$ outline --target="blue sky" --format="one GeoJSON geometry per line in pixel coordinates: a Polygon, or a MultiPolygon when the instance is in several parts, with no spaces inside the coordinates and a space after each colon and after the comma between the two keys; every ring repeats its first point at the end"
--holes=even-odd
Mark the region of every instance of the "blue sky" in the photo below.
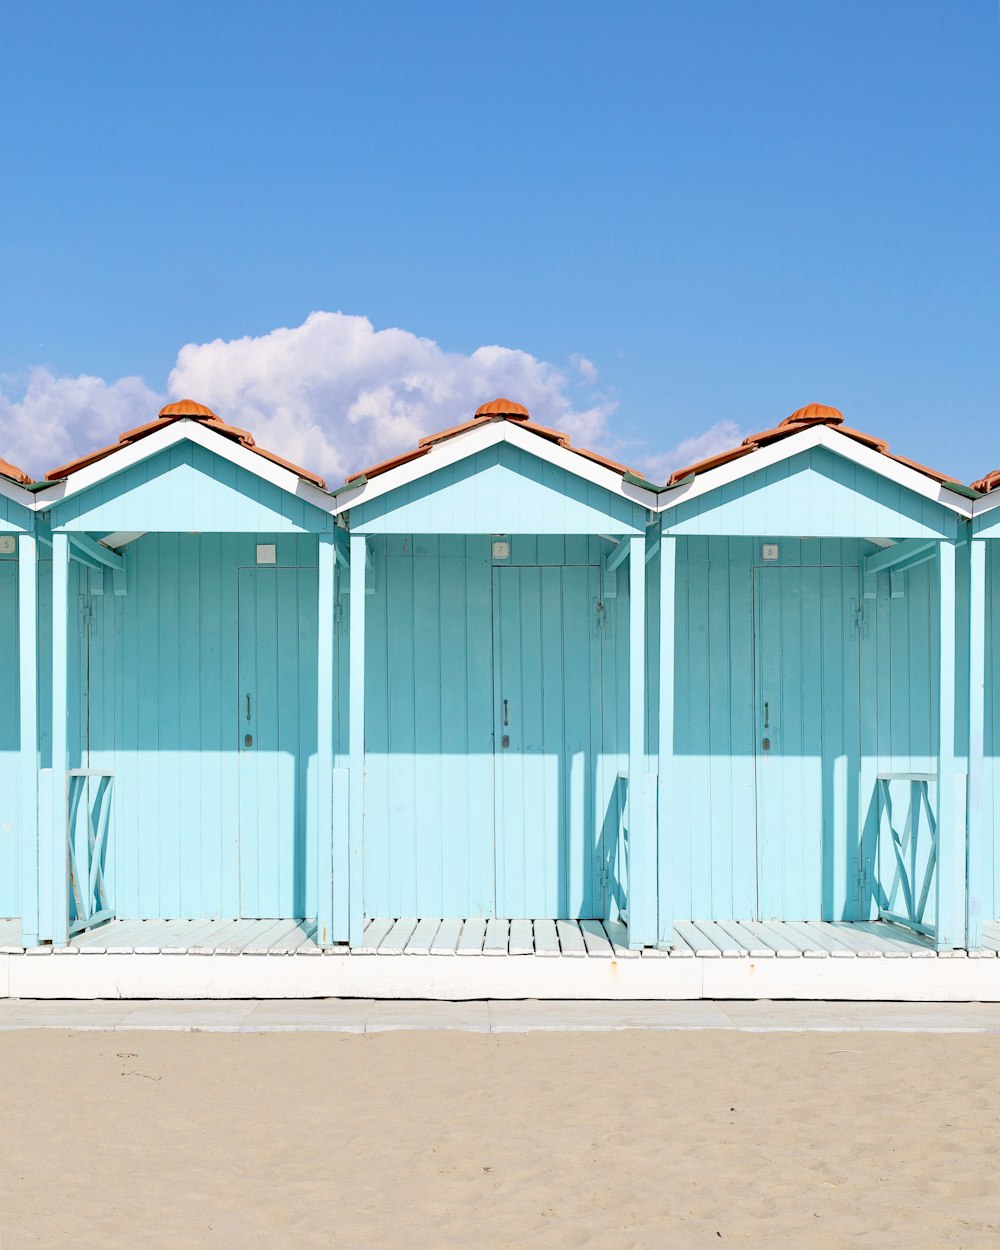
{"type": "Polygon", "coordinates": [[[1000,248],[1000,18],[995,0],[878,2],[544,3],[118,3],[3,0],[0,14],[0,451],[38,473],[67,452],[95,444],[149,415],[148,405],[194,384],[229,417],[335,475],[457,418],[488,384],[528,401],[535,416],[662,473],[687,454],[771,424],[811,399],[840,406],[850,423],[889,438],[895,449],[968,479],[1000,464],[1000,248]],[[347,314],[338,319],[304,322],[314,312],[347,314]]]}

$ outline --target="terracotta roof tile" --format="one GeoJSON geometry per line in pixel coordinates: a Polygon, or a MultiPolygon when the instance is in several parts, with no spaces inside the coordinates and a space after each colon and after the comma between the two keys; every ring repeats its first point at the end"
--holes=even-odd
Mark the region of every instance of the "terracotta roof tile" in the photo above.
{"type": "Polygon", "coordinates": [[[20,485],[27,486],[32,484],[32,480],[30,476],[6,460],[0,459],[0,475],[20,485]]]}
{"type": "Polygon", "coordinates": [[[210,408],[189,399],[184,399],[163,407],[156,419],[123,433],[117,443],[86,454],[46,474],[46,481],[60,480],[107,457],[127,445],[134,444],[159,429],[179,420],[194,420],[237,442],[246,449],[289,470],[309,482],[325,490],[325,483],[322,477],[256,445],[253,437],[247,430],[224,423],[210,408]]]}
{"type": "Polygon", "coordinates": [[[989,494],[1000,486],[1000,468],[987,474],[982,478],[976,481],[971,484],[973,490],[982,494],[989,494]]]}
{"type": "Polygon", "coordinates": [[[890,453],[887,441],[846,426],[841,411],[825,405],[812,403],[794,412],[777,426],[746,438],[740,446],[729,449],[678,470],[671,474],[668,484],[673,487],[689,476],[703,473],[751,453],[765,446],[817,425],[824,425],[890,459],[915,470],[942,484],[959,484],[956,479],[903,457],[890,453]]]}
{"type": "Polygon", "coordinates": [[[499,398],[479,406],[473,419],[450,427],[420,439],[416,448],[386,460],[348,477],[346,483],[371,479],[427,453],[435,446],[482,425],[507,420],[516,422],[518,427],[554,443],[571,452],[621,475],[628,473],[634,478],[645,480],[642,475],[611,459],[585,449],[573,446],[568,435],[558,430],[535,423],[525,407],[505,398],[499,398]]]}
{"type": "Polygon", "coordinates": [[[506,398],[501,397],[483,404],[476,410],[475,417],[480,418],[486,416],[500,416],[518,420],[525,420],[529,418],[528,409],[506,398]]]}

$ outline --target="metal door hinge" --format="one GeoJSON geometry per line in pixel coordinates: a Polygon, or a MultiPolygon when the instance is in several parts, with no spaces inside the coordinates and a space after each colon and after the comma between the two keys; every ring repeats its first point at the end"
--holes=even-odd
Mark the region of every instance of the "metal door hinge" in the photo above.
{"type": "Polygon", "coordinates": [[[613,637],[613,614],[608,611],[609,603],[608,599],[596,599],[592,601],[595,636],[609,638],[613,637]]]}
{"type": "Polygon", "coordinates": [[[865,601],[852,599],[850,603],[851,619],[851,638],[868,637],[868,625],[865,601]]]}

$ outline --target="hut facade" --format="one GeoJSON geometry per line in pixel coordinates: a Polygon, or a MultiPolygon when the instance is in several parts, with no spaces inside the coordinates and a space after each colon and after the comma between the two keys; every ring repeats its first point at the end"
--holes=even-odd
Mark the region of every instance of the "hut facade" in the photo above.
{"type": "Polygon", "coordinates": [[[329,839],[319,839],[318,826],[330,829],[330,778],[336,746],[334,525],[322,479],[256,446],[248,432],[227,425],[201,405],[186,401],[166,407],[155,421],[123,434],[119,442],[49,473],[50,486],[36,495],[38,518],[51,544],[51,772],[42,772],[40,798],[54,814],[39,848],[40,875],[48,885],[39,920],[41,936],[57,943],[108,918],[182,920],[219,917],[318,919],[330,939],[330,907],[316,883],[330,880],[329,839]]]}
{"type": "Polygon", "coordinates": [[[655,794],[648,772],[645,738],[646,572],[647,526],[656,497],[652,487],[620,465],[571,446],[565,435],[532,422],[523,406],[499,399],[480,408],[473,420],[423,440],[416,450],[350,478],[335,508],[350,533],[350,787],[348,836],[335,828],[336,862],[350,864],[348,938],[359,943],[366,918],[595,919],[629,917],[632,942],[655,942],[655,897],[638,902],[625,879],[655,879],[655,794]]]}
{"type": "Polygon", "coordinates": [[[669,942],[673,920],[860,921],[890,919],[932,937],[941,948],[965,945],[965,791],[963,667],[969,489],[949,478],[891,454],[883,441],[846,427],[837,410],[814,403],[727,453],[675,473],[660,500],[661,561],[658,685],[660,940],[669,942]]]}

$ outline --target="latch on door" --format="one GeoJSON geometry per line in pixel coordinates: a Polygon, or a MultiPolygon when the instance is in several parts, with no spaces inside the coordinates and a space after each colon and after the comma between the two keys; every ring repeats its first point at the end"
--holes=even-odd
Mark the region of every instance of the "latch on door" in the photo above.
{"type": "Polygon", "coordinates": [[[244,745],[248,748],[252,746],[253,742],[252,734],[246,734],[244,740],[244,745]]]}

